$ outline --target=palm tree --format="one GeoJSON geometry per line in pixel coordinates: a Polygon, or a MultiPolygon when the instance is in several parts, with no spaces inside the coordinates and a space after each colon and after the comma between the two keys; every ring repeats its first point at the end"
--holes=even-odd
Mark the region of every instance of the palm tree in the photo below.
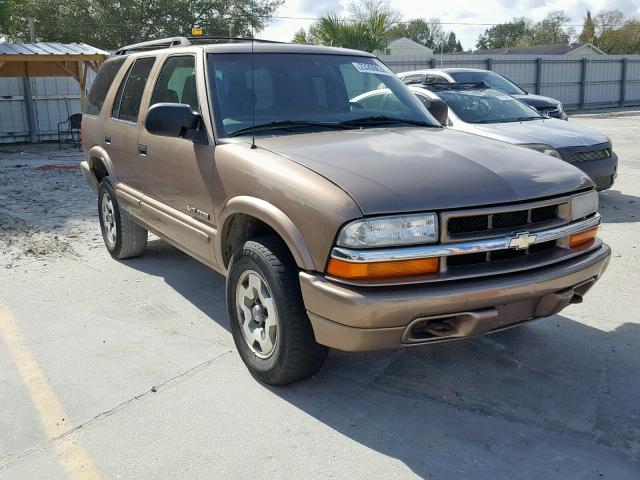
{"type": "Polygon", "coordinates": [[[331,13],[323,17],[315,24],[311,26],[308,33],[301,31],[296,33],[293,41],[297,43],[310,43],[336,47],[349,48],[370,52],[384,49],[386,45],[386,32],[388,24],[387,13],[382,12],[374,14],[368,21],[346,22],[338,18],[335,14],[331,13]]]}

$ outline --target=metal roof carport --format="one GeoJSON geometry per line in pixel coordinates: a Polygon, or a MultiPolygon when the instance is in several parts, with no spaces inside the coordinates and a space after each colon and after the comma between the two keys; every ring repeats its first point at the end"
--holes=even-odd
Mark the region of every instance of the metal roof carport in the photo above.
{"type": "Polygon", "coordinates": [[[84,100],[86,93],[86,84],[87,74],[90,69],[96,73],[100,66],[109,56],[108,52],[80,43],[66,44],[46,42],[38,43],[0,43],[0,77],[21,77],[25,79],[24,86],[24,98],[26,105],[32,141],[36,141],[36,124],[30,83],[29,78],[42,77],[70,77],[78,81],[80,88],[80,100],[84,100]]]}

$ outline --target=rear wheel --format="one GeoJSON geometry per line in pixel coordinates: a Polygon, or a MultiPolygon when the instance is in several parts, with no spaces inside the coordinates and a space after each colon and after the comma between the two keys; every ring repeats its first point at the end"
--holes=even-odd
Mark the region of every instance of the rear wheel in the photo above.
{"type": "Polygon", "coordinates": [[[274,385],[284,385],[311,376],[321,368],[329,350],[316,342],[301,296],[298,278],[298,270],[289,252],[279,239],[266,237],[246,242],[242,248],[233,255],[227,280],[227,303],[235,345],[252,375],[266,383],[274,385]]]}
{"type": "Polygon", "coordinates": [[[99,187],[98,198],[99,216],[101,229],[104,242],[107,249],[113,258],[122,259],[129,258],[141,255],[146,248],[148,234],[147,230],[140,226],[123,211],[120,209],[114,189],[108,177],[104,177],[101,182],[99,187]]]}

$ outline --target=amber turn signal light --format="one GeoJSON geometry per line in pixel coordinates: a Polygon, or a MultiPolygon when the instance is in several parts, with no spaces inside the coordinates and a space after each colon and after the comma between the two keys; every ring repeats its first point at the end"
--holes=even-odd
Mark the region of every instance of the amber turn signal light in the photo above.
{"type": "Polygon", "coordinates": [[[327,273],[332,276],[345,279],[357,280],[390,278],[397,277],[412,276],[433,273],[437,272],[439,268],[439,258],[376,262],[362,263],[357,263],[336,259],[331,259],[328,264],[327,273]]]}
{"type": "Polygon", "coordinates": [[[571,249],[578,246],[589,242],[595,239],[598,231],[598,226],[597,226],[581,232],[570,236],[569,241],[569,245],[571,249]]]}

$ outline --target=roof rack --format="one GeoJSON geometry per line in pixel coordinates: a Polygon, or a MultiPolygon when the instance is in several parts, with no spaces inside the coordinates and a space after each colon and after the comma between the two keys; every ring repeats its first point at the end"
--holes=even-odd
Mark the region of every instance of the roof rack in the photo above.
{"type": "Polygon", "coordinates": [[[242,37],[218,36],[179,36],[143,42],[130,45],[121,48],[116,51],[115,55],[123,55],[135,52],[148,51],[152,50],[194,45],[203,44],[210,44],[224,42],[249,42],[253,41],[257,43],[284,43],[270,40],[256,39],[242,37]]]}

